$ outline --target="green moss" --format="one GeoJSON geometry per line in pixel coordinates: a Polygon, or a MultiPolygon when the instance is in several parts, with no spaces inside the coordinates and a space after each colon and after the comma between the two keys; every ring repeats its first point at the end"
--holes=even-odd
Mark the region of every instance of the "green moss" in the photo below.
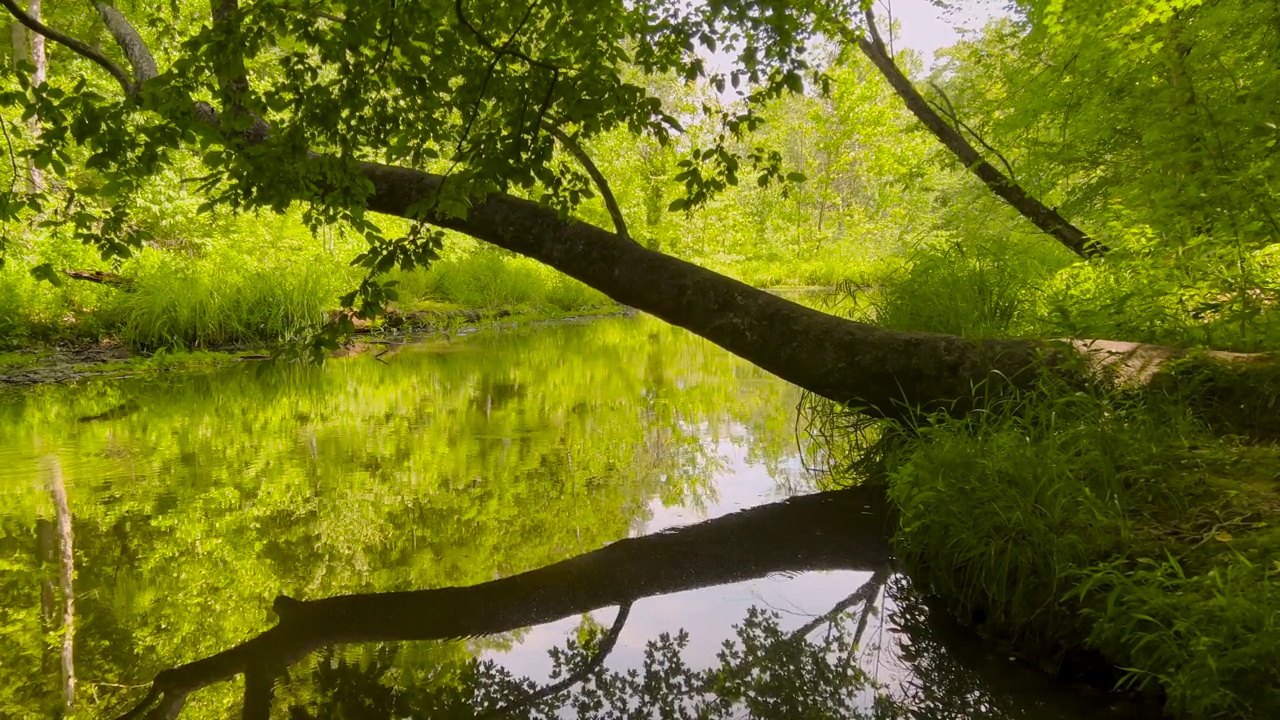
{"type": "Polygon", "coordinates": [[[41,362],[42,354],[33,352],[0,352],[0,372],[13,371],[26,369],[37,366],[41,362]]]}

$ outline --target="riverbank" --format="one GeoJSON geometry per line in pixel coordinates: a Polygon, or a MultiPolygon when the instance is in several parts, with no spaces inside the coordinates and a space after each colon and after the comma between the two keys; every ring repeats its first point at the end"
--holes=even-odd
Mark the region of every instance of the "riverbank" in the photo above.
{"type": "Polygon", "coordinates": [[[1169,715],[1185,720],[1280,717],[1280,449],[1274,441],[1220,434],[1175,397],[1155,404],[1112,395],[1065,393],[1048,387],[1041,393],[1015,398],[989,413],[958,420],[934,418],[905,433],[880,439],[883,479],[900,519],[893,546],[914,580],[985,638],[1067,682],[1119,688],[1161,702],[1169,715]]]}
{"type": "MultiPolygon", "coordinates": [[[[149,352],[132,349],[118,340],[109,339],[93,342],[46,344],[0,353],[0,388],[71,382],[94,378],[115,378],[160,373],[186,372],[216,368],[238,363],[270,360],[285,347],[280,344],[234,345],[198,350],[165,350],[149,352]]],[[[491,311],[471,310],[394,311],[375,323],[361,323],[347,345],[332,353],[338,358],[368,352],[382,352],[401,345],[492,330],[512,329],[524,325],[547,325],[629,314],[629,310],[615,306],[575,312],[516,312],[503,308],[491,311]]]]}

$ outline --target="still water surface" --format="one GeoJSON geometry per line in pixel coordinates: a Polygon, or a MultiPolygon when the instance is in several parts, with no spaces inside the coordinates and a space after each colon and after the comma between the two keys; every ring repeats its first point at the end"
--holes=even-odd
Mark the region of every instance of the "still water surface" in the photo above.
{"type": "Polygon", "coordinates": [[[0,398],[0,717],[116,717],[142,700],[156,672],[205,659],[167,699],[186,719],[236,716],[248,697],[248,716],[289,718],[494,717],[733,717],[1094,718],[1106,710],[982,649],[929,612],[892,568],[882,536],[883,519],[857,491],[835,492],[802,466],[794,427],[797,390],[695,337],[647,318],[620,318],[481,334],[332,361],[321,368],[248,364],[214,372],[43,387],[0,398]],[[304,601],[345,596],[327,605],[305,604],[272,634],[227,653],[277,623],[272,603],[279,594],[304,601]],[[254,667],[247,696],[242,671],[254,667]],[[74,575],[62,551],[73,547],[74,575]]]}

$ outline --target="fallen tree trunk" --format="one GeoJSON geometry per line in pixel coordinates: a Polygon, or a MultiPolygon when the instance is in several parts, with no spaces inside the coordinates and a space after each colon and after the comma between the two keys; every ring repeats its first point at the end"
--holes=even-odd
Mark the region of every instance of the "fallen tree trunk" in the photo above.
{"type": "MultiPolygon", "coordinates": [[[[617,234],[589,224],[562,219],[553,209],[505,194],[492,194],[474,204],[466,218],[430,216],[427,221],[540,261],[596,289],[615,300],[689,330],[803,388],[840,403],[857,406],[876,416],[900,418],[917,411],[953,406],[963,411],[976,389],[994,376],[1023,387],[1033,383],[1040,367],[1057,367],[1074,352],[1057,343],[1002,339],[972,340],[954,336],[888,330],[822,313],[677,258],[648,249],[617,234]]],[[[360,170],[376,189],[367,206],[373,211],[408,218],[412,207],[429,206],[445,179],[441,176],[405,168],[367,163],[360,170]]]]}

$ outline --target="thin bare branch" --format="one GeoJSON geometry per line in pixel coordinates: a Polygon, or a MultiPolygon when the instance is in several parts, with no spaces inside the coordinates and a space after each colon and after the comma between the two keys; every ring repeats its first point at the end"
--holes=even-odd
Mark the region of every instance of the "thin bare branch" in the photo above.
{"type": "Polygon", "coordinates": [[[507,716],[511,716],[529,708],[538,703],[556,696],[588,678],[593,673],[601,667],[614,648],[627,621],[633,603],[629,600],[619,606],[618,613],[612,626],[589,661],[576,671],[571,673],[559,681],[546,686],[517,701],[477,715],[478,720],[507,716]]]}
{"type": "Polygon", "coordinates": [[[1009,177],[1013,182],[1017,183],[1017,178],[1011,164],[1003,154],[987,142],[976,130],[960,119],[949,97],[941,87],[930,81],[929,86],[940,95],[946,106],[944,109],[936,103],[930,102],[934,107],[947,116],[958,130],[964,130],[978,142],[985,149],[996,157],[1004,165],[1009,177]]]}
{"type": "Polygon", "coordinates": [[[97,64],[117,79],[126,95],[132,96],[136,89],[128,72],[91,46],[68,34],[58,31],[31,17],[17,4],[16,0],[0,0],[0,5],[4,6],[15,19],[32,31],[69,49],[75,53],[97,64]]]}
{"type": "Polygon", "coordinates": [[[515,38],[518,32],[512,34],[512,38],[500,47],[494,44],[469,21],[465,14],[464,7],[464,0],[455,0],[455,13],[459,22],[469,30],[480,42],[484,47],[497,56],[507,55],[518,58],[530,65],[556,71],[564,70],[564,67],[556,64],[536,59],[517,49],[512,47],[515,38]]]}
{"type": "Polygon", "coordinates": [[[614,224],[617,234],[628,239],[632,239],[628,232],[623,214],[606,178],[579,143],[557,126],[547,122],[543,126],[582,166],[591,178],[600,193],[614,224]]]}

